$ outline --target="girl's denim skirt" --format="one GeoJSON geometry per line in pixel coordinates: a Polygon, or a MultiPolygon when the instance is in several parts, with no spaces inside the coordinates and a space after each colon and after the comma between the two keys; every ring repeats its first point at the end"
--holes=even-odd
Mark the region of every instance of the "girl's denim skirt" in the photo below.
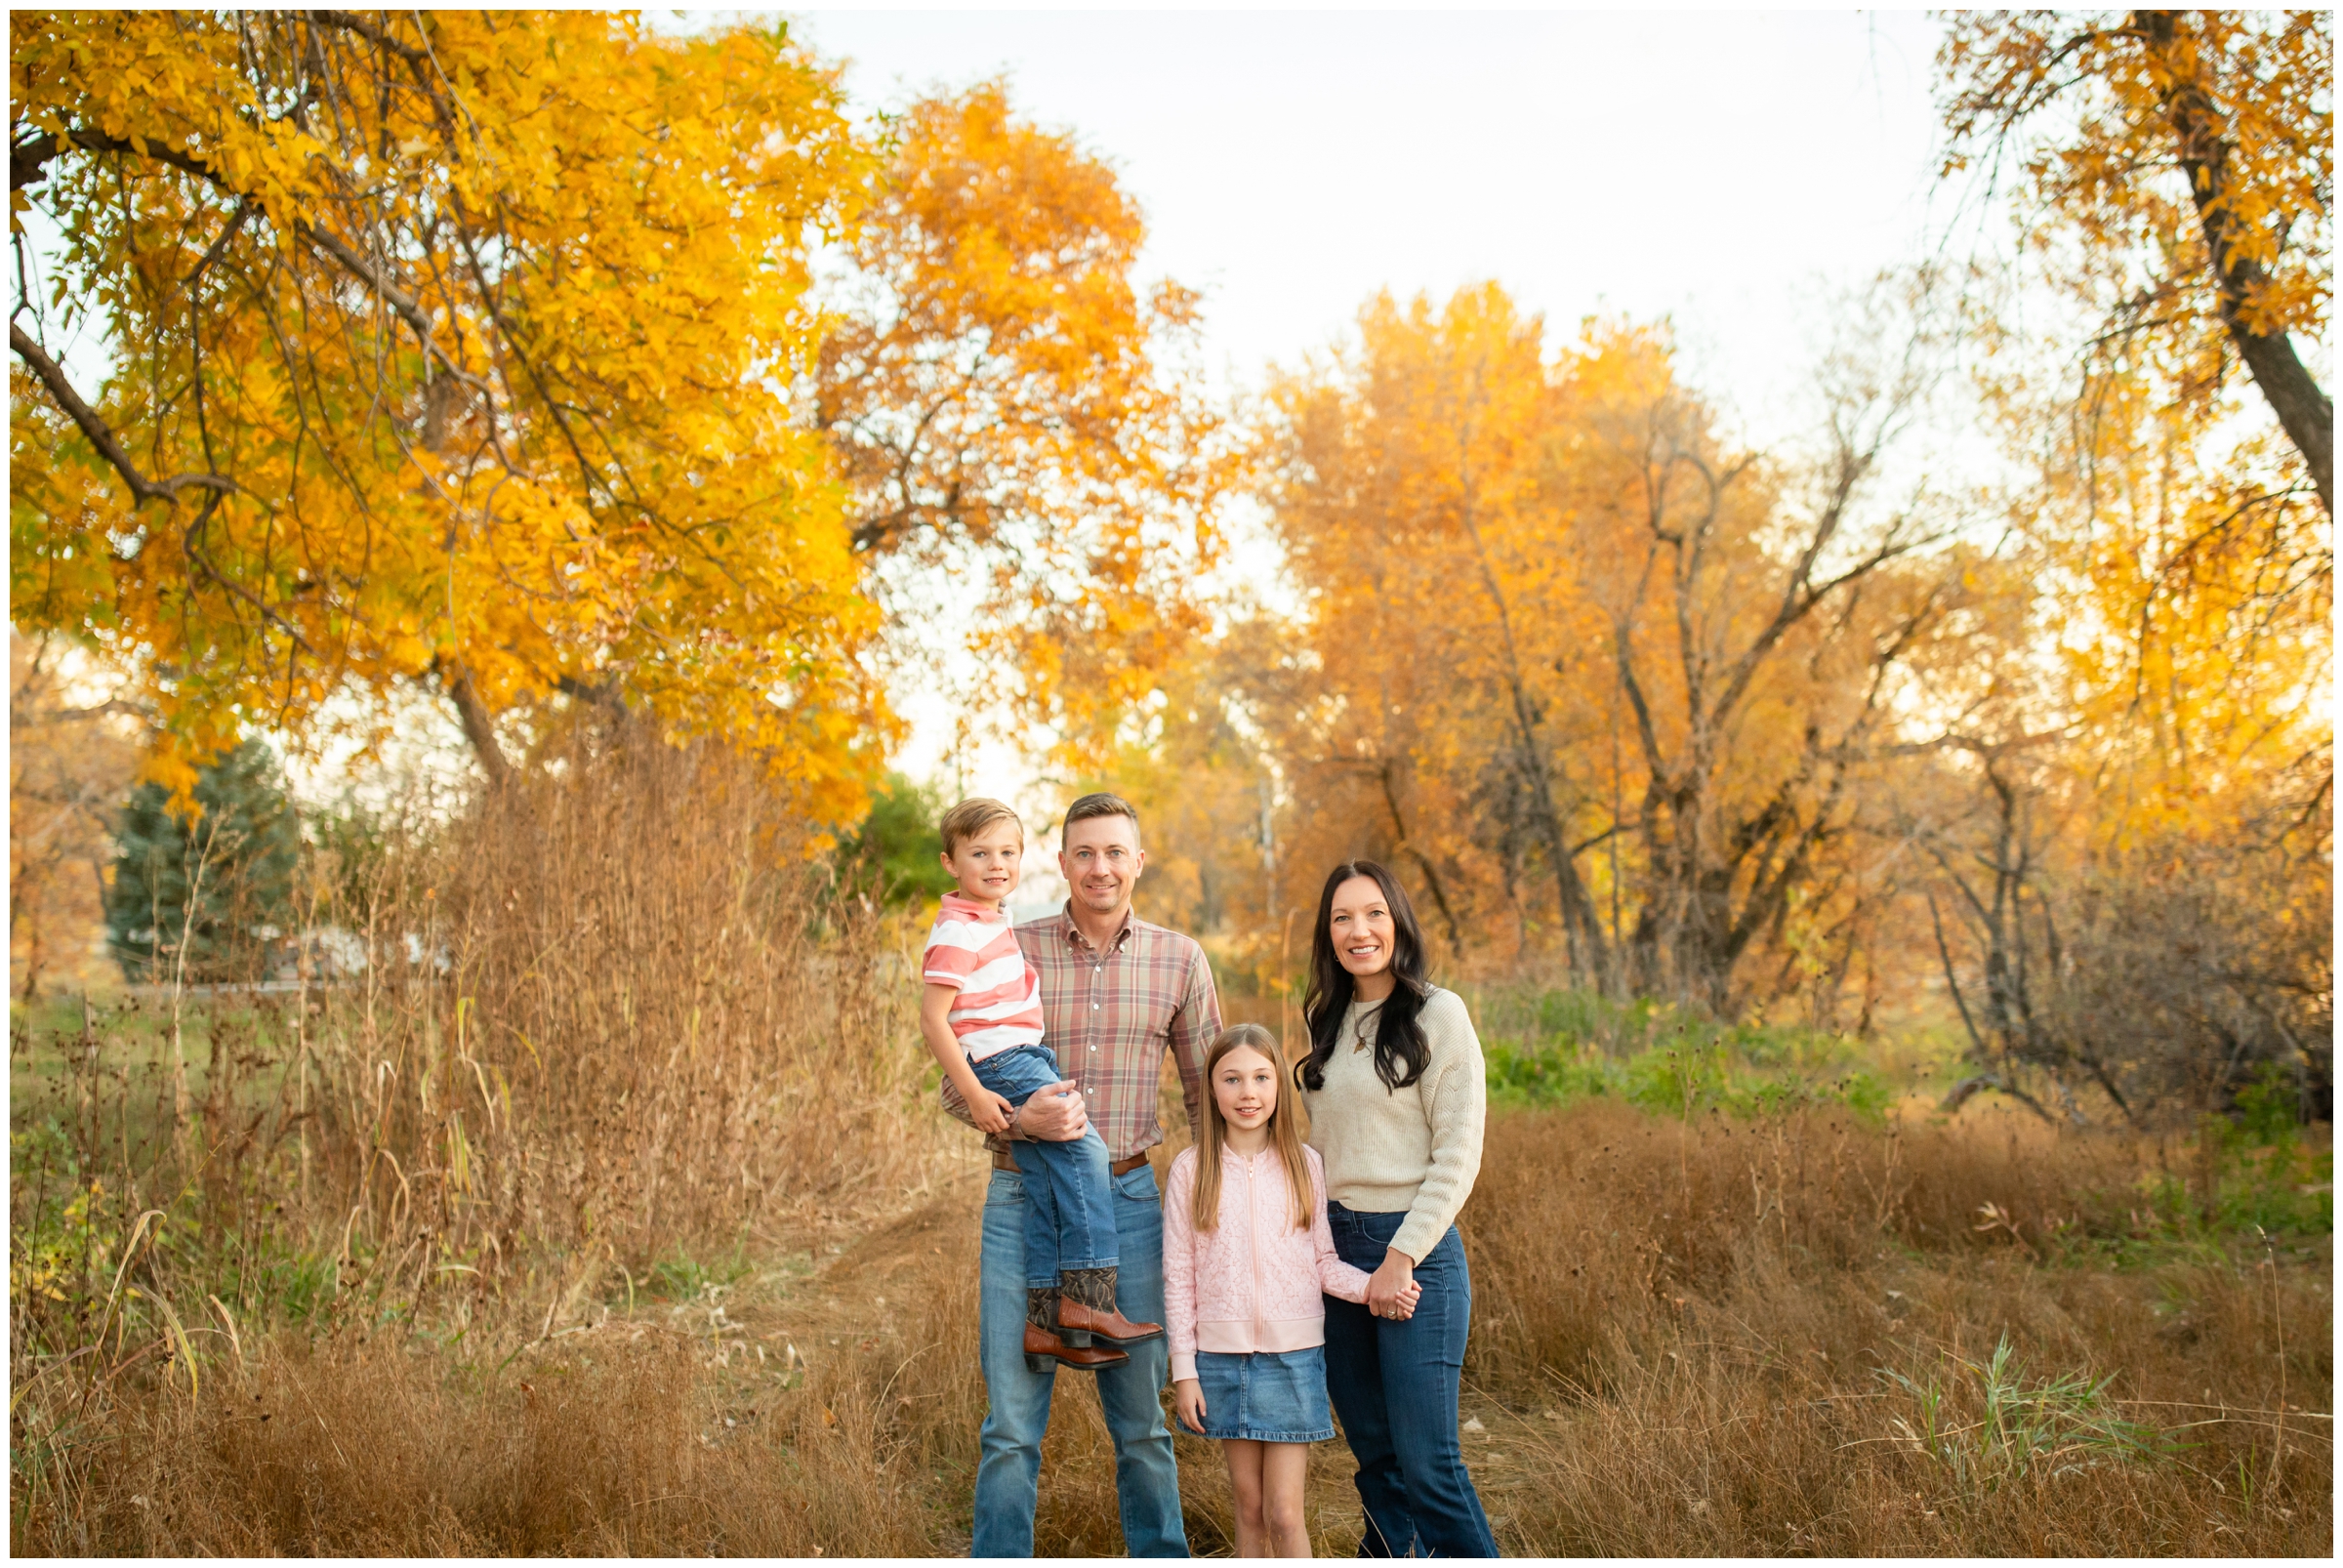
{"type": "Polygon", "coordinates": [[[1323,1345],[1289,1351],[1242,1354],[1198,1352],[1197,1371],[1205,1405],[1205,1435],[1213,1438],[1302,1444],[1333,1439],[1335,1433],[1327,1387],[1323,1345]]]}

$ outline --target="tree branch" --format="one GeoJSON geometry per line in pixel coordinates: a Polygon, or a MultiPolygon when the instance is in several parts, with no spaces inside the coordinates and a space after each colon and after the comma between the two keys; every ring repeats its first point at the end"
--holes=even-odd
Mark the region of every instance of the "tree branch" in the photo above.
{"type": "Polygon", "coordinates": [[[2329,517],[2334,514],[2332,475],[2333,403],[2302,363],[2286,332],[2259,333],[2246,323],[2246,309],[2269,283],[2262,266],[2245,253],[2230,186],[2230,144],[2220,132],[2220,113],[2199,81],[2194,48],[2181,48],[2175,12],[2140,10],[2130,19],[2162,71],[2161,107],[2178,143],[2177,154],[2202,226],[2222,321],[2288,438],[2305,460],[2329,517]]]}
{"type": "Polygon", "coordinates": [[[52,134],[44,133],[26,142],[11,144],[11,192],[45,179],[45,166],[63,149],[59,138],[52,134]]]}
{"type": "Polygon", "coordinates": [[[218,474],[184,474],[164,479],[149,479],[141,473],[110,428],[70,385],[62,370],[20,325],[11,321],[11,349],[33,370],[59,407],[70,417],[100,454],[117,471],[133,493],[135,505],[158,499],[175,504],[181,489],[196,486],[224,494],[236,490],[235,481],[218,474]]]}

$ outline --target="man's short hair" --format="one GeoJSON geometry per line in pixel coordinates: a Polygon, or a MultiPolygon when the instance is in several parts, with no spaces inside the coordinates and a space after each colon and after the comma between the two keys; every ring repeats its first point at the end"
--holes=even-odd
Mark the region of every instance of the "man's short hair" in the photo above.
{"type": "Polygon", "coordinates": [[[1017,823],[1022,837],[1022,823],[1013,810],[1004,803],[990,798],[970,798],[960,803],[945,812],[938,825],[945,855],[953,854],[960,844],[999,822],[1005,820],[1017,823]]]}
{"type": "Polygon", "coordinates": [[[1067,809],[1061,825],[1061,835],[1078,822],[1099,817],[1122,816],[1131,821],[1134,841],[1140,836],[1138,814],[1129,802],[1113,794],[1098,792],[1080,797],[1067,809]]]}

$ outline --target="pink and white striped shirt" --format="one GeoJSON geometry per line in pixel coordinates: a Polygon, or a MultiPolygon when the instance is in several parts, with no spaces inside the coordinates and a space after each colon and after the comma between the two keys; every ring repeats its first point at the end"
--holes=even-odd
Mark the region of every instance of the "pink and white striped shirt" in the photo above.
{"type": "Polygon", "coordinates": [[[958,893],[945,893],[922,962],[926,983],[950,986],[961,994],[946,1017],[970,1063],[1019,1046],[1039,1045],[1045,1032],[1038,970],[1025,957],[1006,910],[991,910],[958,893]]]}

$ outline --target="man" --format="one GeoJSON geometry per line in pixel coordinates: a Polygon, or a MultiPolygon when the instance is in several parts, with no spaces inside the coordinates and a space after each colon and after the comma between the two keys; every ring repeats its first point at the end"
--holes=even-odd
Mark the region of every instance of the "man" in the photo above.
{"type": "MultiPolygon", "coordinates": [[[[1042,1446],[1057,1366],[1116,1352],[1076,1349],[1029,1324],[1023,1261],[1023,1179],[1007,1138],[1072,1139],[1095,1123],[1109,1149],[1120,1259],[1116,1307],[1125,1318],[1160,1323],[1164,1316],[1161,1197],[1144,1152],[1164,1139],[1158,1112],[1161,1060],[1168,1050],[1176,1065],[1191,1126],[1201,1125],[1201,1062],[1221,1022],[1209,963],[1195,940],[1134,917],[1130,900],[1145,861],[1134,808],[1112,794],[1078,799],[1065,813],[1058,863],[1071,891],[1061,911],[1018,926],[1018,944],[1039,972],[1047,1041],[1069,1079],[1027,1099],[1006,1135],[987,1138],[995,1163],[983,1219],[979,1341],[989,1401],[975,1489],[972,1554],[979,1557],[1031,1556],[1042,1446]]],[[[1172,1445],[1159,1400],[1169,1370],[1167,1341],[1157,1338],[1130,1346],[1125,1363],[1098,1366],[1094,1376],[1117,1457],[1117,1487],[1126,1550],[1130,1556],[1186,1556],[1172,1445]]],[[[965,1122],[970,1114],[946,1080],[944,1107],[965,1122]]]]}

